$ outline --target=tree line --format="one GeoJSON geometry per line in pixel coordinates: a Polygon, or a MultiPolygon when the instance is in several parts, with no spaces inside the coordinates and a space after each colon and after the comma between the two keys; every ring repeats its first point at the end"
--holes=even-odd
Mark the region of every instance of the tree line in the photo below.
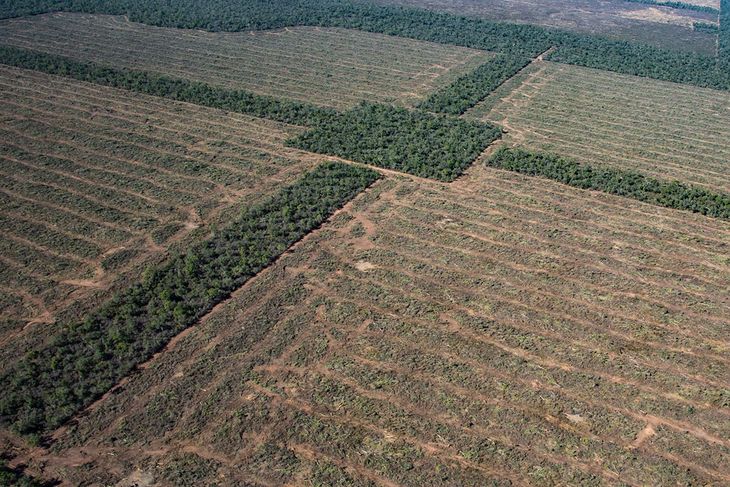
{"type": "Polygon", "coordinates": [[[56,428],[108,390],[123,377],[162,348],[174,336],[191,325],[277,257],[288,247],[321,224],[337,209],[380,177],[375,171],[340,163],[327,163],[319,166],[292,185],[283,189],[267,201],[246,209],[227,226],[207,240],[192,246],[186,253],[174,257],[167,263],[144,273],[142,281],[116,296],[80,322],[67,324],[44,348],[31,352],[0,377],[0,422],[33,439],[56,428]]]}
{"type": "Polygon", "coordinates": [[[663,50],[655,47],[620,41],[606,41],[599,38],[563,42],[559,48],[548,56],[549,60],[632,75],[723,90],[730,90],[730,71],[718,69],[716,57],[693,53],[663,50]]]}
{"type": "Polygon", "coordinates": [[[719,26],[716,24],[704,22],[693,22],[693,30],[699,32],[703,32],[716,35],[719,33],[719,26]]]}
{"type": "Polygon", "coordinates": [[[552,47],[558,47],[551,58],[556,61],[670,81],[720,89],[730,89],[730,70],[717,70],[716,57],[671,50],[591,35],[575,33],[529,25],[511,24],[415,8],[380,5],[343,0],[182,0],[174,2],[163,0],[27,0],[23,2],[5,2],[0,8],[0,18],[54,11],[67,11],[126,15],[133,21],[157,26],[226,31],[272,29],[296,25],[350,28],[435,42],[532,57],[552,47]]]}
{"type": "Polygon", "coordinates": [[[583,164],[551,154],[530,152],[526,150],[502,147],[486,162],[489,166],[512,171],[527,175],[545,177],[577,188],[595,190],[635,199],[643,202],[674,209],[686,210],[712,217],[730,220],[730,195],[718,193],[676,181],[664,181],[655,179],[636,172],[604,167],[600,167],[583,164]]]}
{"type": "Polygon", "coordinates": [[[719,19],[720,19],[718,37],[718,68],[725,73],[730,73],[730,0],[721,0],[720,5],[721,9],[719,19]]]}
{"type": "Polygon", "coordinates": [[[471,72],[458,78],[455,82],[435,92],[420,104],[419,108],[433,112],[455,115],[461,115],[478,103],[503,83],[512,77],[531,62],[532,58],[520,55],[506,54],[499,54],[471,72]]]}
{"type": "Polygon", "coordinates": [[[0,63],[13,66],[40,71],[50,74],[70,77],[79,80],[200,105],[248,114],[254,116],[297,125],[315,125],[321,121],[337,116],[337,110],[256,94],[241,90],[235,90],[211,86],[206,83],[186,80],[148,72],[100,65],[93,62],[82,62],[61,56],[8,46],[0,46],[0,63]]]}
{"type": "Polygon", "coordinates": [[[55,482],[45,482],[39,481],[25,474],[22,470],[22,468],[12,468],[8,466],[5,459],[0,459],[0,485],[11,487],[51,487],[57,483],[55,482]]]}
{"type": "Polygon", "coordinates": [[[381,167],[406,172],[417,176],[445,181],[452,181],[461,174],[486,147],[501,135],[501,129],[487,124],[389,106],[369,103],[364,103],[321,124],[288,142],[292,146],[313,152],[327,154],[381,167]]]}

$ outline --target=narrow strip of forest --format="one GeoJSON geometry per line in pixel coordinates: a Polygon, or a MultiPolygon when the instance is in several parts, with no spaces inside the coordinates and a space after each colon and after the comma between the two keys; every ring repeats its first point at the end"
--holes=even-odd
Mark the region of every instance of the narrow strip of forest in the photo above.
{"type": "Polygon", "coordinates": [[[381,177],[370,169],[340,163],[325,163],[265,202],[244,210],[235,220],[207,240],[193,246],[184,254],[174,257],[167,263],[145,273],[141,282],[116,296],[81,322],[69,323],[43,349],[31,352],[1,377],[0,422],[34,441],[61,425],[112,387],[123,377],[164,347],[171,338],[192,325],[236,289],[268,265],[294,243],[319,226],[336,210],[381,177]]]}
{"type": "Polygon", "coordinates": [[[532,62],[532,58],[519,55],[501,54],[496,56],[470,73],[460,77],[453,83],[435,92],[418,106],[420,108],[432,112],[456,115],[461,115],[477,104],[506,81],[514,76],[532,62]]]}
{"type": "Polygon", "coordinates": [[[595,190],[626,197],[663,207],[689,211],[712,217],[730,220],[730,195],[712,192],[698,187],[685,184],[678,181],[664,181],[651,178],[637,172],[583,164],[551,154],[537,153],[515,148],[502,147],[485,162],[488,166],[512,171],[527,175],[543,177],[582,189],[595,190]]]}
{"type": "Polygon", "coordinates": [[[256,94],[241,90],[234,90],[211,86],[205,83],[176,78],[149,72],[104,66],[91,62],[82,62],[61,56],[8,46],[0,46],[0,63],[17,67],[39,71],[49,74],[71,77],[78,80],[196,104],[250,115],[296,125],[314,125],[321,121],[337,116],[337,110],[256,94]]]}

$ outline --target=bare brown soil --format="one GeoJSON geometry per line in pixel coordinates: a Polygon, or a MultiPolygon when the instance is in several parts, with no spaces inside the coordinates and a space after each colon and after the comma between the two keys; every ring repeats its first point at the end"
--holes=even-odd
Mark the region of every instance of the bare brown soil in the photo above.
{"type": "Polygon", "coordinates": [[[73,423],[57,433],[54,448],[18,457],[34,472],[73,483],[141,479],[160,485],[180,484],[171,473],[183,471],[198,483],[266,485],[392,485],[467,484],[557,485],[590,483],[601,485],[723,484],[730,481],[730,411],[726,403],[730,348],[726,333],[730,308],[726,295],[730,264],[721,257],[730,244],[730,227],[724,222],[477,166],[450,186],[391,174],[345,207],[321,229],[311,234],[73,423]]]}

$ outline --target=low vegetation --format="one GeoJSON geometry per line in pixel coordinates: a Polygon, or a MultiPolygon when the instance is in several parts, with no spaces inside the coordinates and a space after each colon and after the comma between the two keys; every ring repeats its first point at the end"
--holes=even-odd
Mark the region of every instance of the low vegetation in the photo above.
{"type": "Polygon", "coordinates": [[[477,104],[500,85],[513,76],[531,62],[531,58],[523,56],[505,55],[498,55],[472,72],[457,79],[454,83],[434,93],[418,106],[422,109],[434,112],[456,115],[460,115],[477,104]]]}
{"type": "Polygon", "coordinates": [[[636,77],[576,66],[546,62],[534,64],[520,75],[524,78],[510,93],[501,93],[500,99],[491,98],[468,112],[466,117],[503,125],[506,132],[504,137],[508,144],[542,152],[554,153],[587,164],[636,171],[656,179],[676,179],[686,184],[700,186],[713,192],[730,193],[730,174],[726,169],[730,155],[730,112],[717,108],[730,104],[730,93],[636,77]]]}
{"type": "Polygon", "coordinates": [[[489,166],[529,175],[545,177],[574,187],[601,191],[612,194],[631,198],[648,203],[675,209],[686,210],[717,218],[730,219],[730,195],[713,193],[702,188],[692,187],[677,181],[662,181],[648,177],[636,172],[582,164],[553,155],[530,152],[525,150],[502,147],[491,157],[486,162],[489,166]]]}
{"type": "Polygon", "coordinates": [[[126,15],[133,21],[159,26],[230,31],[271,29],[297,25],[350,28],[428,41],[533,57],[553,46],[559,47],[550,58],[557,61],[681,83],[730,90],[730,72],[718,70],[714,56],[676,51],[595,36],[578,34],[528,25],[510,24],[426,10],[384,6],[362,3],[309,0],[266,2],[262,0],[249,0],[244,2],[187,0],[172,5],[160,0],[125,0],[113,3],[106,0],[72,0],[62,5],[50,0],[34,0],[33,2],[7,6],[0,13],[0,19],[50,11],[64,11],[126,15]]]}
{"type": "Polygon", "coordinates": [[[425,112],[408,110],[382,105],[363,103],[359,107],[327,120],[311,130],[290,141],[291,145],[308,151],[332,155],[385,168],[406,172],[418,176],[452,182],[493,141],[501,135],[500,129],[481,123],[434,115],[425,112]]]}
{"type": "Polygon", "coordinates": [[[206,241],[193,246],[184,254],[170,260],[167,264],[147,271],[142,281],[114,298],[82,322],[69,324],[43,349],[32,352],[1,377],[3,396],[0,400],[0,420],[20,433],[33,437],[56,428],[78,411],[111,388],[116,382],[163,347],[171,338],[189,326],[308,232],[318,226],[337,209],[377,179],[378,174],[370,170],[338,163],[329,163],[320,166],[267,201],[244,210],[237,218],[206,241]]]}
{"type": "MultiPolygon", "coordinates": [[[[715,485],[730,480],[730,390],[727,386],[730,268],[729,90],[730,73],[718,59],[530,26],[345,0],[30,0],[0,4],[0,18],[59,9],[120,16],[62,14],[0,22],[18,27],[11,45],[0,48],[0,311],[14,310],[12,325],[0,325],[0,432],[14,458],[10,469],[0,456],[0,483],[34,485],[22,470],[73,485],[489,485],[715,485]],[[458,50],[481,67],[459,78],[454,57],[442,66],[414,47],[410,63],[384,59],[403,40],[382,33],[489,51],[458,50]],[[141,65],[134,65],[146,39],[89,56],[118,29],[149,33],[158,43],[141,65]],[[268,56],[277,68],[270,91],[241,88],[235,80],[268,56]],[[384,39],[383,52],[341,56],[337,41],[349,39],[384,39]],[[285,44],[307,37],[320,51],[334,52],[321,74],[311,65],[324,55],[300,56],[285,44]],[[259,35],[269,48],[249,59],[238,47],[259,35]],[[43,24],[44,49],[33,50],[33,25],[43,24]],[[120,15],[151,25],[191,29],[183,33],[132,23],[120,15]],[[61,316],[49,305],[56,299],[67,308],[61,316]],[[504,135],[503,149],[483,150],[504,135]],[[221,36],[200,29],[251,33],[221,36]],[[168,42],[170,57],[154,69],[168,42]],[[367,58],[384,60],[381,67],[359,62],[367,58]],[[83,22],[105,25],[87,34],[83,22]],[[73,23],[71,36],[53,30],[73,23]],[[565,64],[541,60],[547,51],[565,64]],[[80,295],[95,298],[74,309],[80,295]],[[389,78],[404,82],[389,89],[389,78]]],[[[672,13],[690,38],[712,37],[690,31],[688,18],[672,13]]],[[[684,1],[635,0],[684,8],[684,1]]],[[[645,15],[659,10],[627,5],[645,15]]],[[[357,49],[377,51],[377,41],[357,49]]]]}
{"type": "Polygon", "coordinates": [[[161,75],[149,72],[103,66],[92,62],[83,62],[60,56],[7,46],[0,46],[0,63],[44,72],[50,74],[67,76],[79,80],[192,103],[210,107],[242,113],[292,124],[305,125],[312,125],[334,116],[337,112],[331,109],[255,94],[245,91],[214,87],[204,83],[161,75]]]}
{"type": "MultiPolygon", "coordinates": [[[[105,296],[137,279],[147,264],[164,259],[167,253],[205,236],[209,227],[227,219],[238,201],[254,202],[295,181],[316,163],[312,159],[284,146],[285,140],[301,132],[300,128],[253,117],[92,84],[65,77],[0,65],[0,119],[0,221],[4,225],[0,241],[2,251],[0,316],[15,320],[0,325],[0,343],[7,339],[19,344],[20,336],[39,341],[56,330],[52,323],[66,315],[77,316],[102,301],[105,296]]],[[[0,347],[0,371],[26,350],[26,345],[0,347]]]]}
{"type": "Polygon", "coordinates": [[[125,17],[68,13],[58,13],[27,18],[0,21],[2,44],[63,56],[79,61],[88,61],[111,67],[151,72],[203,83],[216,87],[244,91],[339,109],[349,109],[363,101],[413,106],[431,93],[487,61],[494,54],[484,51],[350,29],[299,26],[283,29],[249,32],[209,32],[156,27],[128,21],[125,17]]]}
{"type": "Polygon", "coordinates": [[[118,465],[125,473],[140,468],[161,482],[183,449],[206,455],[189,461],[179,475],[201,472],[193,483],[208,485],[225,478],[230,484],[299,485],[581,485],[721,485],[730,472],[728,449],[727,333],[728,235],[726,220],[688,218],[689,214],[596,192],[586,192],[545,179],[475,167],[468,177],[451,184],[389,176],[314,235],[212,313],[182,341],[126,381],[124,388],[98,405],[75,427],[64,431],[54,447],[59,456],[93,447],[102,452],[82,468],[65,470],[79,486],[118,465]]]}

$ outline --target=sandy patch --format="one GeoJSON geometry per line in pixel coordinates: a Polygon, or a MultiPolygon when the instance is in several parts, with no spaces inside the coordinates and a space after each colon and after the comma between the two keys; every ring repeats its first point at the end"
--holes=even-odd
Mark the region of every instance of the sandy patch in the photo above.
{"type": "Polygon", "coordinates": [[[676,11],[676,9],[666,8],[649,7],[644,9],[621,12],[618,15],[624,18],[649,22],[671,24],[680,25],[688,27],[692,27],[693,23],[695,19],[681,14],[676,11]]]}
{"type": "Polygon", "coordinates": [[[367,272],[371,270],[375,269],[375,265],[369,262],[365,261],[359,261],[354,264],[354,265],[356,269],[362,272],[367,272]]]}

